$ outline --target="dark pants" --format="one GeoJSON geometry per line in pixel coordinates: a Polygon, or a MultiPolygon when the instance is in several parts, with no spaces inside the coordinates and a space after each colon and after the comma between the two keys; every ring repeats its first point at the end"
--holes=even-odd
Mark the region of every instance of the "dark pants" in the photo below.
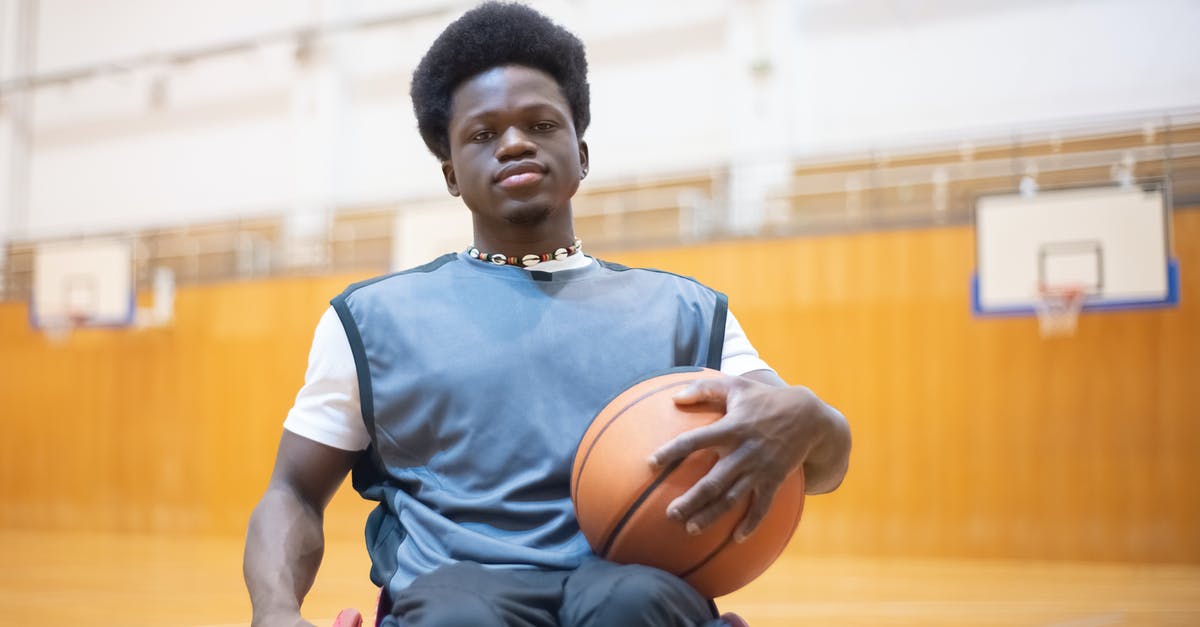
{"type": "Polygon", "coordinates": [[[488,569],[473,563],[461,563],[445,566],[416,580],[393,600],[391,614],[380,623],[382,627],[714,627],[724,624],[715,618],[713,606],[682,580],[665,572],[644,566],[619,565],[596,558],[573,571],[528,571],[488,569]]]}

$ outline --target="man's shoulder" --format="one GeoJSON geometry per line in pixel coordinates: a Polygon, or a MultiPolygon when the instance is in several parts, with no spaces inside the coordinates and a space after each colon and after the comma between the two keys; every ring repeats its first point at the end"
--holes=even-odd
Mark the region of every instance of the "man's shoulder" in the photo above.
{"type": "Polygon", "coordinates": [[[381,285],[390,282],[401,281],[406,277],[415,277],[435,273],[457,259],[457,253],[447,253],[425,264],[411,268],[374,277],[354,283],[345,288],[334,300],[344,300],[362,289],[381,285]]]}
{"type": "Polygon", "coordinates": [[[637,274],[646,273],[650,276],[658,277],[665,281],[676,282],[701,288],[705,290],[716,292],[716,290],[691,276],[657,268],[634,266],[629,266],[596,258],[597,263],[610,271],[619,273],[630,272],[637,274]]]}

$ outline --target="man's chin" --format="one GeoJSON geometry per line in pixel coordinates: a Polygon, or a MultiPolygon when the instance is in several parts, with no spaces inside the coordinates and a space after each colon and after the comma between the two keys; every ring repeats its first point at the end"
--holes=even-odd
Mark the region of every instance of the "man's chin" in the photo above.
{"type": "Polygon", "coordinates": [[[523,226],[526,226],[539,224],[547,220],[551,212],[549,207],[543,206],[523,206],[506,213],[504,219],[511,224],[523,226]]]}

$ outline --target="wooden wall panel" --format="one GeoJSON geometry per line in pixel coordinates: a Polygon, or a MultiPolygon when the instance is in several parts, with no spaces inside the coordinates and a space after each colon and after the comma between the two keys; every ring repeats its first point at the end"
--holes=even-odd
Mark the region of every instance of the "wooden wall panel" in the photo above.
{"type": "Polygon", "coordinates": [[[1200,302],[1200,210],[1176,212],[1173,235],[1183,271],[1183,303],[1178,308],[1083,315],[1074,338],[1042,340],[1034,318],[976,319],[970,313],[968,290],[974,259],[972,230],[962,227],[745,242],[620,254],[617,262],[666,268],[697,277],[729,294],[733,310],[762,354],[789,381],[808,385],[844,411],[854,427],[855,443],[850,474],[838,493],[811,498],[807,517],[791,549],[800,552],[1173,561],[1200,562],[1200,490],[1192,480],[1200,471],[1200,302]]]}
{"type": "MultiPolygon", "coordinates": [[[[1170,561],[1200,562],[1200,454],[1200,271],[1200,210],[1176,212],[1174,237],[1183,275],[1183,303],[1179,308],[1084,315],[1075,338],[1041,340],[1034,318],[975,320],[968,305],[968,280],[974,261],[972,231],[964,227],[724,243],[613,255],[613,260],[691,274],[726,292],[752,341],[787,380],[809,386],[843,410],[854,425],[855,445],[850,475],[838,493],[811,498],[793,552],[1170,561]]],[[[80,332],[60,347],[29,331],[23,304],[0,306],[0,527],[240,533],[266,481],[283,418],[302,380],[312,330],[328,299],[357,276],[273,280],[180,289],[176,324],[164,330],[80,332]]],[[[358,538],[367,506],[345,488],[329,514],[330,535],[358,538]]]]}
{"type": "MultiPolygon", "coordinates": [[[[64,345],[54,345],[29,329],[23,304],[0,304],[0,422],[6,431],[0,442],[0,525],[11,527],[149,531],[240,533],[268,478],[283,419],[303,379],[313,329],[329,298],[361,275],[238,283],[179,289],[173,326],[160,329],[76,332],[64,345]]],[[[366,505],[341,495],[330,520],[360,520],[366,505]]]]}

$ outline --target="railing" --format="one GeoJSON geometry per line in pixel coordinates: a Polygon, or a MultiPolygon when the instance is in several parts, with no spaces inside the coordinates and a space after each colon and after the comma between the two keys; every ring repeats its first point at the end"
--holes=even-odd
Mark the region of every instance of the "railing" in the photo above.
{"type": "MultiPolygon", "coordinates": [[[[1169,181],[1176,206],[1200,205],[1200,113],[1150,125],[1135,119],[991,140],[935,144],[901,150],[796,161],[789,182],[767,193],[759,235],[768,236],[970,222],[975,197],[988,193],[1012,193],[1031,186],[1042,188],[1169,181]]],[[[138,288],[148,288],[156,267],[169,267],[181,285],[257,277],[364,270],[382,272],[390,269],[394,251],[394,222],[406,203],[396,202],[365,208],[345,208],[333,213],[325,233],[309,239],[307,255],[293,255],[283,216],[117,234],[88,237],[132,241],[138,288]]],[[[574,202],[577,234],[595,251],[696,242],[730,237],[729,169],[714,169],[584,186],[574,202]]],[[[9,242],[0,285],[3,300],[28,300],[33,284],[33,260],[38,241],[9,242]]]]}
{"type": "Polygon", "coordinates": [[[773,194],[768,202],[764,234],[790,234],[825,230],[875,228],[929,224],[960,223],[970,221],[975,198],[981,195],[1039,189],[1101,185],[1132,185],[1169,180],[1177,207],[1200,204],[1200,115],[1191,115],[1181,121],[1149,126],[1131,121],[1124,129],[1081,129],[1073,137],[1054,131],[989,143],[962,143],[956,147],[938,146],[847,158],[818,160],[796,165],[789,185],[773,194]]]}

